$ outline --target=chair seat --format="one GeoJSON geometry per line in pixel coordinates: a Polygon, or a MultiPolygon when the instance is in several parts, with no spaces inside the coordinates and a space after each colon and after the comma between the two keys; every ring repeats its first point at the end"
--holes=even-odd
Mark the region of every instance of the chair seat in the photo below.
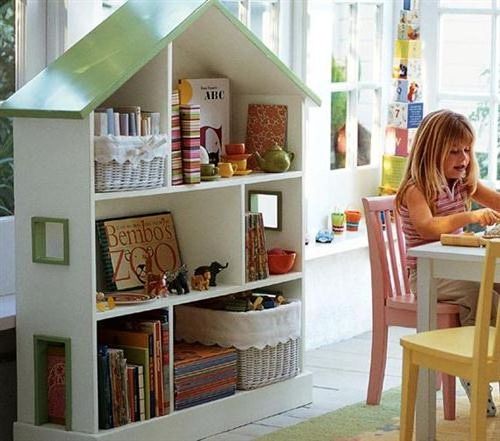
{"type": "MultiPolygon", "coordinates": [[[[390,308],[401,309],[399,310],[415,311],[416,313],[417,307],[417,301],[416,297],[412,294],[409,295],[389,297],[386,301],[386,306],[390,308]]],[[[458,305],[442,302],[438,302],[437,307],[437,314],[459,314],[459,307],[458,305]]]]}
{"type": "MultiPolygon", "coordinates": [[[[465,326],[465,327],[442,329],[424,332],[406,336],[401,338],[401,345],[406,348],[423,354],[430,355],[459,363],[471,363],[473,356],[474,334],[475,326],[465,326]]],[[[489,331],[490,335],[488,349],[488,358],[492,358],[494,345],[494,337],[495,328],[490,326],[489,331]]]]}

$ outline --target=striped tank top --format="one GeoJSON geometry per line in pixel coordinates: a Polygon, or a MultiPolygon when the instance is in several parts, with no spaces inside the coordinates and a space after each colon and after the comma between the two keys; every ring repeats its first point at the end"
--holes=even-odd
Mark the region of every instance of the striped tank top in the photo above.
{"type": "MultiPolygon", "coordinates": [[[[435,209],[435,216],[443,216],[466,211],[466,205],[465,201],[467,196],[466,187],[461,181],[456,181],[451,189],[446,185],[436,199],[434,203],[435,209]]],[[[413,247],[436,241],[432,240],[424,239],[416,230],[411,222],[408,209],[401,205],[399,214],[401,218],[403,231],[407,250],[413,247]]],[[[407,255],[407,269],[415,269],[417,264],[417,258],[407,255]]],[[[460,228],[452,232],[455,234],[461,233],[464,229],[460,228]]]]}

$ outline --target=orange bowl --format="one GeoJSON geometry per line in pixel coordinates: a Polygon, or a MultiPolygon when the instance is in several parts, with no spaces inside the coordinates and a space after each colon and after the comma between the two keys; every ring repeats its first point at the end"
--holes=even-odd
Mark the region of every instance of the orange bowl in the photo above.
{"type": "Polygon", "coordinates": [[[233,144],[226,144],[225,146],[225,150],[227,155],[235,155],[244,154],[245,152],[245,144],[243,143],[237,143],[233,144]]]}
{"type": "Polygon", "coordinates": [[[270,274],[281,274],[288,273],[292,268],[294,264],[296,257],[296,252],[291,250],[284,250],[285,254],[270,254],[268,251],[268,262],[269,270],[270,274]]]}

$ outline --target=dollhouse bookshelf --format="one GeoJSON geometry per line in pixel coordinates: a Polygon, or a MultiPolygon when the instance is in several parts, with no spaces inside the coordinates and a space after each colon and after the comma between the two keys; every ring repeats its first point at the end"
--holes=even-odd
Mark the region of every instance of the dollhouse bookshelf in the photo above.
{"type": "Polygon", "coordinates": [[[97,341],[97,324],[114,317],[131,316],[142,311],[167,307],[169,314],[170,360],[174,359],[174,312],[177,305],[262,287],[282,288],[289,298],[302,300],[302,341],[304,334],[304,254],[303,171],[305,144],[305,114],[308,103],[319,104],[318,98],[278,59],[216,0],[194,2],[128,2],[41,73],[0,106],[0,115],[13,117],[16,152],[16,325],[18,352],[18,419],[14,427],[14,440],[160,440],[197,439],[312,402],[312,376],[300,367],[299,376],[251,391],[239,391],[233,396],[147,420],[107,430],[98,428],[97,341]],[[111,193],[94,192],[93,111],[96,107],[134,104],[161,113],[161,130],[170,133],[171,92],[180,78],[228,77],[231,84],[231,140],[240,142],[245,139],[247,106],[251,103],[284,104],[288,107],[287,147],[296,154],[291,170],[283,173],[261,173],[192,185],[171,186],[169,177],[170,160],[167,154],[167,185],[161,188],[111,193]],[[182,259],[190,270],[214,260],[229,262],[229,267],[217,277],[217,286],[208,291],[177,295],[134,306],[119,306],[107,312],[96,312],[95,291],[101,286],[95,228],[95,220],[156,213],[169,210],[173,215],[182,259]],[[244,221],[248,190],[282,191],[283,197],[283,231],[266,231],[266,248],[279,247],[297,250],[298,257],[292,272],[249,283],[245,282],[245,246],[244,221]],[[40,410],[35,403],[34,339],[38,335],[63,339],[71,344],[69,428],[37,421],[40,410]],[[32,262],[31,221],[33,217],[50,217],[69,220],[69,265],[54,265],[32,262]]]}

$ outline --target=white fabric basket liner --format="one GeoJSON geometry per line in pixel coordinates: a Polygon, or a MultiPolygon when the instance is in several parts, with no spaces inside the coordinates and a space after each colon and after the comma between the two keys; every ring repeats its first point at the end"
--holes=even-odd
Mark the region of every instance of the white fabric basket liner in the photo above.
{"type": "Polygon", "coordinates": [[[291,339],[296,339],[300,338],[301,301],[295,301],[288,304],[260,311],[237,312],[208,309],[185,305],[180,305],[175,308],[176,314],[175,319],[176,339],[186,341],[190,343],[197,342],[207,345],[216,344],[223,347],[234,347],[240,350],[245,350],[253,347],[261,350],[267,346],[275,346],[279,343],[285,343],[291,339]]]}
{"type": "Polygon", "coordinates": [[[143,136],[116,136],[112,135],[98,136],[94,136],[94,158],[96,162],[103,163],[108,163],[114,160],[121,164],[123,164],[128,161],[132,164],[136,165],[143,161],[149,162],[158,157],[165,157],[167,153],[168,135],[164,134],[159,135],[143,136]]]}

